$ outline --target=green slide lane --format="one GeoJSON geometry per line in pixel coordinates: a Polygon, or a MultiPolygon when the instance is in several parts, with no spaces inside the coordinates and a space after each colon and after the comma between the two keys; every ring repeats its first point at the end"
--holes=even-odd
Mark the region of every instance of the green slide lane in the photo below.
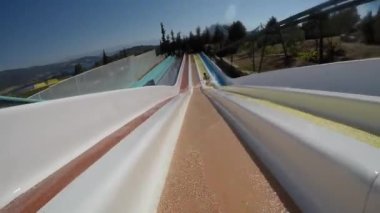
{"type": "Polygon", "coordinates": [[[138,87],[142,87],[152,80],[156,83],[157,81],[161,79],[166,72],[175,61],[175,57],[170,56],[166,58],[166,59],[156,66],[149,72],[139,80],[134,83],[129,87],[133,88],[138,87]]]}

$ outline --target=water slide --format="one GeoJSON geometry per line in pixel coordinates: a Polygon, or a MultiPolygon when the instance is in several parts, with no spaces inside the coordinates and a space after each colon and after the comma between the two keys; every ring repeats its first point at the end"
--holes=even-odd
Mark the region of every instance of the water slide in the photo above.
{"type": "Polygon", "coordinates": [[[224,74],[222,70],[209,58],[204,53],[200,53],[202,58],[207,67],[210,72],[211,76],[215,76],[219,83],[223,85],[252,86],[278,87],[310,90],[325,91],[373,96],[380,96],[380,85],[378,80],[380,77],[380,72],[378,72],[378,68],[380,65],[380,58],[357,60],[310,66],[291,68],[261,73],[257,73],[237,78],[231,78],[224,74]]]}
{"type": "Polygon", "coordinates": [[[136,56],[131,56],[96,68],[65,80],[45,90],[33,95],[29,98],[33,99],[48,100],[81,95],[99,92],[122,89],[130,87],[134,82],[139,80],[151,70],[155,66],[163,60],[163,56],[156,56],[155,50],[136,56]]]}
{"type": "Polygon", "coordinates": [[[174,67],[175,64],[179,65],[176,63],[177,59],[172,56],[170,56],[166,58],[166,59],[156,66],[150,71],[140,79],[132,84],[131,85],[130,87],[132,88],[136,87],[140,87],[148,85],[157,85],[160,80],[165,76],[166,76],[169,71],[170,70],[174,68],[174,72],[179,70],[175,70],[175,68],[178,68],[178,66],[174,67]]]}
{"type": "Polygon", "coordinates": [[[157,80],[157,85],[173,85],[176,81],[178,74],[181,63],[181,58],[179,58],[177,57],[174,63],[169,68],[166,72],[161,78],[162,79],[157,80]]]}
{"type": "Polygon", "coordinates": [[[40,101],[38,100],[23,98],[13,97],[5,96],[0,96],[0,108],[15,106],[25,104],[34,103],[40,101]]]}
{"type": "MultiPolygon", "coordinates": [[[[380,146],[380,98],[372,95],[377,94],[377,85],[369,77],[374,71],[374,66],[380,59],[365,60],[340,63],[286,70],[251,75],[235,79],[224,79],[220,83],[219,79],[226,77],[222,74],[210,81],[217,82],[215,87],[204,91],[243,142],[263,163],[297,204],[302,211],[311,212],[333,212],[337,211],[354,212],[375,212],[379,207],[375,200],[379,198],[379,179],[380,157],[378,150],[380,146]],[[303,84],[301,78],[291,78],[298,73],[307,78],[313,80],[314,84],[303,84]],[[359,79],[370,83],[366,86],[363,84],[355,85],[359,79]],[[228,86],[222,86],[224,81],[232,81],[228,86]],[[291,87],[280,87],[280,82],[291,87]],[[258,81],[262,85],[255,85],[258,81]]],[[[213,78],[219,69],[207,56],[203,55],[202,59],[210,62],[204,64],[204,68],[213,78]],[[211,69],[207,64],[213,65],[211,69]]]]}
{"type": "MultiPolygon", "coordinates": [[[[163,79],[167,76],[176,76],[175,84],[133,88],[89,94],[17,106],[0,110],[0,131],[2,135],[0,155],[0,208],[2,212],[40,211],[45,212],[255,212],[378,212],[380,196],[380,159],[379,150],[380,146],[379,129],[380,101],[378,96],[362,93],[364,86],[348,90],[354,78],[338,77],[343,65],[331,64],[319,68],[305,67],[304,72],[313,71],[314,81],[325,84],[325,88],[302,87],[297,79],[291,87],[278,85],[273,82],[281,82],[282,74],[263,74],[268,84],[256,85],[255,75],[234,79],[228,79],[206,55],[184,55],[178,74],[170,68],[153,70],[144,76],[152,76],[143,86],[152,79],[163,79]],[[339,87],[333,87],[326,74],[335,77],[334,82],[342,82],[339,87]],[[211,79],[204,79],[205,74],[211,79]]],[[[372,66],[365,66],[369,61],[361,62],[361,73],[372,72],[372,66]]],[[[355,65],[346,62],[346,71],[353,74],[355,65]]],[[[159,67],[163,67],[171,58],[166,58],[159,67]]],[[[358,79],[366,80],[365,76],[356,74],[358,79]]],[[[293,71],[284,70],[289,76],[293,75],[293,71]]]]}

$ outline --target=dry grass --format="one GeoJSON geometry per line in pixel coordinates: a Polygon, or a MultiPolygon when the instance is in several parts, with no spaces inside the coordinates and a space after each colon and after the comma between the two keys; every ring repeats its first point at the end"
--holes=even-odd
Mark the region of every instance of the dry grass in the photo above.
{"type": "Polygon", "coordinates": [[[376,57],[380,57],[380,45],[367,45],[359,43],[342,43],[342,46],[346,53],[346,57],[351,60],[357,59],[372,58],[376,57]]]}
{"type": "MultiPolygon", "coordinates": [[[[262,72],[279,69],[291,67],[297,67],[311,65],[316,63],[302,60],[299,56],[297,58],[297,53],[303,52],[314,51],[316,45],[314,40],[306,40],[308,41],[301,42],[297,44],[296,49],[297,49],[296,54],[291,56],[290,63],[286,67],[284,61],[284,56],[282,50],[281,45],[277,44],[277,45],[267,47],[262,67],[262,72]]],[[[332,41],[338,43],[338,47],[344,51],[344,57],[337,57],[334,61],[351,60],[362,59],[367,58],[380,57],[380,45],[369,45],[361,43],[351,43],[341,42],[338,37],[331,38],[325,39],[325,49],[327,46],[327,42],[332,41]]],[[[252,51],[247,48],[241,48],[240,52],[234,56],[234,65],[245,72],[247,74],[253,73],[252,56],[252,51]]],[[[261,50],[256,50],[255,54],[255,58],[256,70],[258,70],[261,54],[261,50]]],[[[230,57],[226,57],[226,59],[230,60],[230,57]]]]}

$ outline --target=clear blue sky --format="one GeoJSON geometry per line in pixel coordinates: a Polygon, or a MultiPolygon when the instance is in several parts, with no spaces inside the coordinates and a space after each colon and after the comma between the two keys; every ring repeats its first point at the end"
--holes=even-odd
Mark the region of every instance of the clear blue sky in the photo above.
{"type": "Polygon", "coordinates": [[[175,32],[180,31],[185,34],[199,26],[203,27],[217,23],[229,23],[235,20],[241,20],[249,30],[254,28],[261,22],[266,22],[271,15],[281,19],[324,1],[325,0],[0,0],[0,70],[44,64],[63,60],[88,53],[121,45],[145,43],[156,41],[160,38],[160,29],[159,24],[162,20],[168,32],[172,28],[175,32]]]}

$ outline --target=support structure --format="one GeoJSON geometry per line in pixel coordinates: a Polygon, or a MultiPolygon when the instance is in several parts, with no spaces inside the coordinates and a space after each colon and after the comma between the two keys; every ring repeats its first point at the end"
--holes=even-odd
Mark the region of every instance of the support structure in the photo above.
{"type": "Polygon", "coordinates": [[[323,57],[324,47],[323,42],[324,44],[323,39],[323,17],[321,16],[319,16],[318,19],[319,36],[319,63],[322,64],[323,62],[323,57]]]}
{"type": "Polygon", "coordinates": [[[253,71],[256,71],[255,58],[255,42],[253,39],[252,44],[252,67],[253,71]]]}

